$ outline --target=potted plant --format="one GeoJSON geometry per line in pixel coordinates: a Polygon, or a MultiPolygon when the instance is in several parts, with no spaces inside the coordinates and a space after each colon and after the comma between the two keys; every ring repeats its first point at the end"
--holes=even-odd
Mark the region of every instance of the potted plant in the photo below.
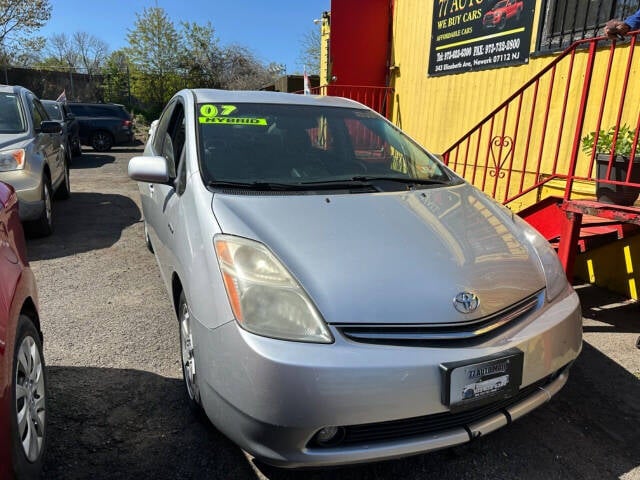
{"type": "MultiPolygon", "coordinates": [[[[628,170],[631,164],[630,155],[634,145],[635,131],[626,124],[620,126],[614,148],[613,141],[615,130],[615,126],[600,131],[595,146],[595,131],[582,138],[582,150],[588,155],[592,155],[594,148],[596,153],[597,179],[605,180],[626,181],[628,170]],[[612,151],[615,153],[611,168],[610,176],[606,178],[612,151]]],[[[606,183],[596,181],[596,194],[599,201],[605,203],[613,203],[621,205],[633,205],[640,194],[640,188],[606,183]]],[[[634,156],[632,172],[629,181],[633,183],[640,183],[640,147],[634,156]]]]}

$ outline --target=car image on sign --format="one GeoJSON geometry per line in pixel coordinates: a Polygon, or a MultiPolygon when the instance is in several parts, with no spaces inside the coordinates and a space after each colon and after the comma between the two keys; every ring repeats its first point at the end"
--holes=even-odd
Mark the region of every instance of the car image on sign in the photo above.
{"type": "Polygon", "coordinates": [[[389,121],[363,105],[343,98],[264,92],[241,92],[199,89],[179,91],[166,105],[141,156],[129,160],[129,176],[138,182],[144,221],[145,241],[154,254],[175,313],[185,391],[191,408],[204,412],[217,428],[250,454],[267,463],[285,467],[322,467],[396,458],[464,443],[504,426],[549,400],[566,383],[570,367],[582,348],[581,307],[551,246],[528,224],[463,180],[389,121]],[[463,399],[465,390],[472,390],[475,398],[463,399]]]}

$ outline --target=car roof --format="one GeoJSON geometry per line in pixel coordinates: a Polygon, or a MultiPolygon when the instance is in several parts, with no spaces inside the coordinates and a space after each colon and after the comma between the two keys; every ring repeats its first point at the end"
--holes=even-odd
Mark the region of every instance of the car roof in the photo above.
{"type": "Polygon", "coordinates": [[[28,92],[29,90],[24,87],[20,86],[8,85],[0,84],[0,92],[7,93],[13,93],[17,94],[22,91],[23,92],[28,92]]]}
{"type": "Polygon", "coordinates": [[[340,97],[308,95],[266,91],[239,91],[208,89],[192,89],[197,103],[219,103],[223,102],[228,103],[252,103],[275,104],[320,106],[367,109],[364,105],[354,101],[340,97]]]}

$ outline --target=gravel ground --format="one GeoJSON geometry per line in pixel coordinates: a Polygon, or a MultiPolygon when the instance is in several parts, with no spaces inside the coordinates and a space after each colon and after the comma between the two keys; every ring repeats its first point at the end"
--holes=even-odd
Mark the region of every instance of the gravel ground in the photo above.
{"type": "Polygon", "coordinates": [[[28,241],[29,256],[38,281],[49,385],[49,434],[44,479],[203,479],[207,478],[330,479],[569,479],[640,479],[640,351],[633,346],[640,332],[639,306],[592,286],[579,286],[585,317],[585,340],[583,352],[574,367],[568,384],[551,402],[511,425],[475,442],[447,450],[394,461],[322,471],[286,471],[265,466],[244,453],[205,420],[197,418],[188,410],[181,380],[177,324],[152,254],[145,250],[137,186],[126,178],[127,160],[142,149],[130,148],[99,154],[89,151],[72,164],[72,198],[54,205],[55,229],[53,237],[28,241]]]}

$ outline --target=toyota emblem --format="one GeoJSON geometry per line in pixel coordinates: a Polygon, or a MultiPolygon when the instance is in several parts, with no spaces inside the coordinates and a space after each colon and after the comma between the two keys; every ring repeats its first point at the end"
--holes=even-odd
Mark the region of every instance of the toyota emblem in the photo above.
{"type": "Polygon", "coordinates": [[[465,314],[471,313],[477,309],[479,305],[479,300],[477,296],[473,293],[467,292],[459,292],[453,300],[454,308],[459,312],[465,314]]]}

